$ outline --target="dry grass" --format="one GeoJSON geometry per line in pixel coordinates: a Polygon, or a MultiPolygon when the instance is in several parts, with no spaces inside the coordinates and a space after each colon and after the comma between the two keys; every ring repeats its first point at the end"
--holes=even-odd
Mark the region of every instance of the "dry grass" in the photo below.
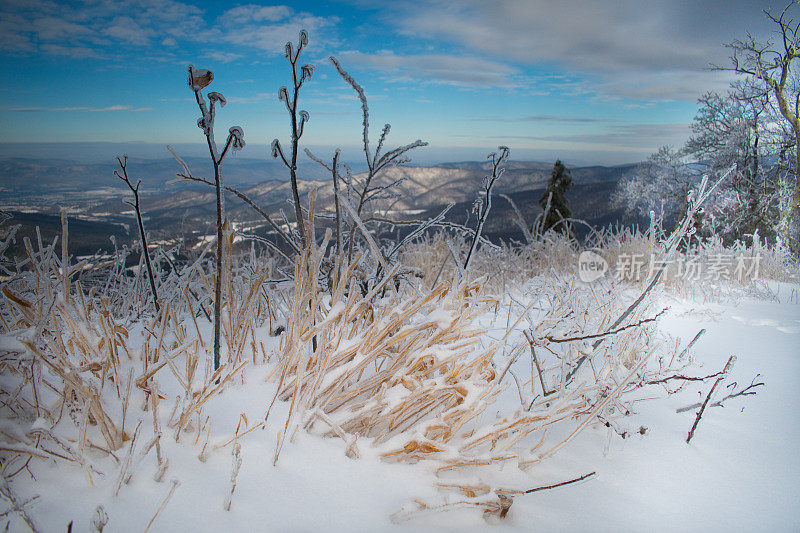
{"type": "MultiPolygon", "coordinates": [[[[649,319],[655,313],[649,304],[642,305],[629,319],[626,327],[606,337],[602,336],[623,310],[618,286],[592,288],[567,277],[539,278],[539,284],[531,287],[523,301],[506,298],[503,302],[487,295],[488,275],[475,280],[462,273],[453,273],[461,281],[445,280],[427,288],[424,283],[394,290],[387,276],[365,295],[357,290],[356,280],[344,269],[331,295],[321,296],[315,277],[308,276],[320,262],[320,249],[308,250],[295,269],[295,283],[286,332],[282,340],[273,377],[279,386],[274,399],[291,403],[274,456],[276,462],[287,439],[303,428],[342,440],[345,452],[352,459],[360,456],[359,442],[371,448],[384,460],[403,462],[433,461],[440,473],[469,472],[510,462],[524,469],[549,457],[587,426],[628,413],[623,396],[643,383],[647,359],[658,348],[649,319]],[[530,379],[524,382],[508,367],[524,353],[530,353],[530,379]],[[497,401],[513,379],[518,389],[519,406],[497,401]],[[579,358],[586,356],[589,362],[580,373],[569,377],[579,358]],[[494,324],[505,322],[505,327],[487,329],[485,317],[494,315],[494,324]],[[536,394],[536,387],[547,382],[547,395],[536,394]],[[613,340],[594,346],[597,336],[613,340]],[[486,416],[488,409],[500,416],[486,416]]],[[[514,496],[510,488],[500,501],[498,491],[485,501],[485,492],[456,484],[488,513],[504,514],[514,496]]],[[[413,266],[425,270],[436,265],[437,260],[421,260],[413,266]]],[[[434,245],[429,255],[444,255],[434,245]]]]}
{"type": "Polygon", "coordinates": [[[170,462],[161,449],[165,420],[176,441],[185,433],[193,433],[197,444],[204,427],[210,431],[210,421],[202,413],[205,405],[263,351],[255,331],[272,311],[260,296],[270,264],[249,258],[237,258],[234,265],[228,252],[225,283],[229,296],[225,311],[225,341],[227,359],[218,371],[211,372],[208,353],[208,324],[200,310],[213,283],[200,260],[161,283],[171,292],[156,314],[132,287],[143,287],[140,275],[126,276],[120,265],[124,258],[105,266],[107,280],[86,268],[86,264],[71,265],[68,253],[56,254],[52,245],[35,249],[26,241],[29,258],[25,269],[3,284],[0,305],[0,411],[3,417],[0,426],[0,473],[8,480],[26,471],[33,478],[32,463],[42,460],[65,461],[81,465],[91,482],[95,473],[104,471],[97,465],[109,457],[119,470],[117,492],[130,480],[137,465],[149,454],[157,466],[156,481],[163,479],[170,462]],[[80,280],[84,272],[91,273],[87,289],[80,280]],[[141,423],[146,419],[153,421],[150,427],[141,423]]]}

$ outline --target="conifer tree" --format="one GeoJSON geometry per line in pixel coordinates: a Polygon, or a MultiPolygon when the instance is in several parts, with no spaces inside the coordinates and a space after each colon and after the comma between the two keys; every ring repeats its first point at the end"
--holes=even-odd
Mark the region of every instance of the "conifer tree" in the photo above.
{"type": "Polygon", "coordinates": [[[541,232],[543,233],[548,231],[552,228],[567,234],[571,233],[571,227],[570,222],[562,219],[568,219],[572,216],[564,193],[572,187],[572,178],[560,160],[557,160],[554,165],[553,170],[547,184],[547,187],[543,195],[539,200],[539,204],[544,211],[541,226],[541,232]]]}

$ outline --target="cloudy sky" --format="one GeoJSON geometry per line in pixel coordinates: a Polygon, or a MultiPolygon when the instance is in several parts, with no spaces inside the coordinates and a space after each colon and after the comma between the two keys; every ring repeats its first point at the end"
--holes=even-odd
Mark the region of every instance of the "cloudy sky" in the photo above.
{"type": "Polygon", "coordinates": [[[580,163],[622,163],[640,160],[662,144],[682,145],[697,109],[696,100],[706,90],[725,90],[729,75],[705,69],[712,63],[727,65],[728,52],[721,44],[750,33],[767,39],[772,29],[761,12],[773,4],[752,0],[496,0],[291,2],[284,5],[160,0],[93,0],[69,2],[42,0],[0,0],[0,92],[0,143],[133,142],[144,146],[203,142],[202,133],[195,125],[198,113],[186,79],[186,65],[212,69],[216,77],[210,88],[226,95],[229,104],[216,116],[222,142],[229,125],[242,125],[249,146],[243,156],[262,157],[273,137],[288,137],[287,113],[277,98],[278,88],[292,81],[282,50],[287,40],[296,40],[299,28],[307,28],[311,41],[301,61],[318,67],[299,100],[312,116],[303,141],[319,149],[340,145],[353,154],[360,137],[360,107],[355,95],[331,67],[328,56],[335,55],[367,91],[375,134],[386,121],[392,124],[391,142],[401,145],[419,138],[432,144],[422,160],[477,159],[499,144],[509,145],[516,159],[563,159],[580,163]]]}

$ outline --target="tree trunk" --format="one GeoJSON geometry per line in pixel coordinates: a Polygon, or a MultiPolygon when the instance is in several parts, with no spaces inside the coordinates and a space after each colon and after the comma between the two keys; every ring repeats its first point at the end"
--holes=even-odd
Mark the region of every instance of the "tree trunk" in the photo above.
{"type": "Polygon", "coordinates": [[[787,219],[785,225],[786,236],[791,252],[796,255],[800,255],[800,245],[797,238],[796,231],[792,231],[798,224],[797,218],[800,207],[800,128],[800,124],[795,123],[796,145],[796,160],[794,188],[792,193],[787,211],[787,219]]]}

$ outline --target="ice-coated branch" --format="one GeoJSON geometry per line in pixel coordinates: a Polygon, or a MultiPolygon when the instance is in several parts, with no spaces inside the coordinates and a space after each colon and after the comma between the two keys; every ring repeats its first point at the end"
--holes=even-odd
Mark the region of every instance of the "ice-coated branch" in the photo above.
{"type": "Polygon", "coordinates": [[[232,148],[234,152],[243,149],[246,144],[244,140],[244,136],[242,128],[238,126],[234,126],[229,129],[229,135],[222,153],[220,155],[219,161],[222,162],[229,149],[232,148]]]}
{"type": "Polygon", "coordinates": [[[379,156],[385,141],[391,129],[391,124],[385,124],[380,136],[378,144],[375,153],[375,158],[378,158],[379,156]]]}
{"type": "Polygon", "coordinates": [[[394,149],[388,152],[378,160],[377,164],[375,164],[374,174],[392,164],[400,164],[398,158],[411,150],[416,148],[428,146],[428,143],[417,139],[416,141],[394,149]]]}
{"type": "Polygon", "coordinates": [[[124,155],[116,158],[122,172],[122,175],[115,169],[114,174],[126,184],[134,195],[134,203],[126,202],[134,208],[137,220],[139,230],[143,256],[145,260],[154,305],[157,313],[161,311],[152,267],[148,249],[147,240],[140,209],[139,188],[142,180],[138,180],[135,187],[131,182],[128,176],[127,169],[128,156],[124,155]]]}
{"type": "Polygon", "coordinates": [[[363,118],[362,127],[363,125],[363,145],[367,163],[369,170],[373,170],[373,164],[369,148],[369,111],[367,99],[363,89],[352,77],[348,72],[344,70],[339,62],[334,56],[330,56],[329,59],[340,75],[356,92],[361,103],[363,118]]]}
{"type": "Polygon", "coordinates": [[[477,200],[476,202],[478,221],[474,237],[471,243],[463,268],[464,272],[468,270],[484,225],[489,212],[491,208],[492,198],[492,190],[495,184],[505,171],[505,168],[500,166],[508,159],[510,151],[508,147],[504,146],[498,146],[498,152],[491,153],[486,157],[492,161],[492,171],[491,175],[484,178],[483,190],[484,194],[483,201],[477,200]]]}
{"type": "MultiPolygon", "coordinates": [[[[361,104],[363,120],[362,141],[367,168],[367,172],[361,184],[361,189],[353,192],[351,171],[346,165],[347,174],[345,182],[348,198],[351,192],[357,196],[355,211],[358,217],[362,217],[363,210],[367,203],[379,197],[386,191],[398,184],[399,180],[387,185],[372,188],[372,181],[382,170],[391,165],[402,165],[410,160],[404,157],[406,153],[416,148],[425,146],[429,143],[418,140],[404,146],[396,148],[381,156],[382,151],[391,128],[389,124],[384,125],[375,150],[372,154],[369,147],[369,110],[367,98],[364,90],[342,66],[334,56],[330,56],[329,59],[343,80],[351,86],[356,93],[361,104]]],[[[356,225],[350,227],[349,240],[348,260],[352,260],[354,248],[354,242],[356,225]]]]}
{"type": "Polygon", "coordinates": [[[721,373],[722,375],[716,379],[704,401],[700,409],[697,413],[696,418],[688,434],[686,441],[688,445],[693,437],[697,427],[705,410],[714,391],[720,382],[724,379],[725,375],[729,372],[736,359],[736,356],[731,356],[728,360],[722,372],[721,373]]]}
{"type": "Polygon", "coordinates": [[[288,161],[283,152],[282,147],[279,140],[277,138],[272,141],[271,148],[273,158],[276,158],[280,157],[285,166],[289,169],[292,169],[292,165],[288,161]]]}
{"type": "MultiPolygon", "coordinates": [[[[194,93],[201,115],[197,123],[204,133],[207,143],[214,170],[214,180],[213,184],[216,194],[217,234],[216,245],[216,263],[214,317],[214,369],[218,370],[220,366],[221,308],[222,290],[221,279],[223,255],[224,230],[225,226],[223,185],[220,167],[229,149],[238,150],[245,146],[242,128],[237,126],[231,127],[222,154],[218,153],[214,135],[215,104],[219,102],[220,108],[226,104],[226,100],[220,92],[208,92],[208,106],[201,90],[208,86],[214,78],[213,73],[206,69],[197,69],[189,64],[188,69],[188,84],[194,93]]],[[[186,180],[198,181],[212,185],[209,180],[198,179],[193,177],[186,164],[170,149],[184,169],[184,173],[178,175],[186,180]]]]}
{"type": "Polygon", "coordinates": [[[295,253],[300,254],[301,250],[296,242],[262,209],[251,199],[246,195],[235,188],[230,186],[225,186],[226,190],[234,194],[238,197],[264,218],[277,233],[283,238],[286,243],[290,245],[295,253]]]}
{"type": "Polygon", "coordinates": [[[291,150],[288,159],[284,153],[278,138],[274,139],[272,143],[272,156],[276,158],[280,157],[284,164],[289,170],[297,225],[303,249],[307,246],[308,239],[300,201],[297,179],[297,161],[299,145],[299,141],[302,136],[304,128],[310,117],[309,113],[304,110],[298,111],[298,99],[299,91],[306,80],[312,76],[314,69],[312,65],[301,65],[299,75],[297,63],[301,52],[308,43],[308,32],[304,29],[300,31],[296,52],[291,42],[287,42],[285,48],[285,56],[291,65],[293,94],[290,98],[288,90],[284,85],[279,91],[279,100],[284,103],[290,116],[291,126],[291,150]]]}
{"type": "MultiPolygon", "coordinates": [[[[756,382],[760,375],[758,373],[751,381],[749,385],[737,391],[735,388],[738,384],[735,382],[731,383],[728,387],[734,387],[734,391],[728,394],[719,400],[708,404],[707,407],[724,407],[724,402],[737,397],[756,395],[757,391],[754,390],[761,386],[765,386],[765,383],[760,381],[756,382]]],[[[702,403],[696,403],[691,405],[680,408],[675,411],[678,413],[685,412],[702,406],[702,403]]],[[[724,373],[721,372],[719,373],[708,377],[713,377],[724,373]]]]}
{"type": "Polygon", "coordinates": [[[302,137],[304,129],[305,124],[311,118],[308,112],[302,109],[299,113],[300,118],[300,122],[298,134],[298,139],[302,137]]]}

